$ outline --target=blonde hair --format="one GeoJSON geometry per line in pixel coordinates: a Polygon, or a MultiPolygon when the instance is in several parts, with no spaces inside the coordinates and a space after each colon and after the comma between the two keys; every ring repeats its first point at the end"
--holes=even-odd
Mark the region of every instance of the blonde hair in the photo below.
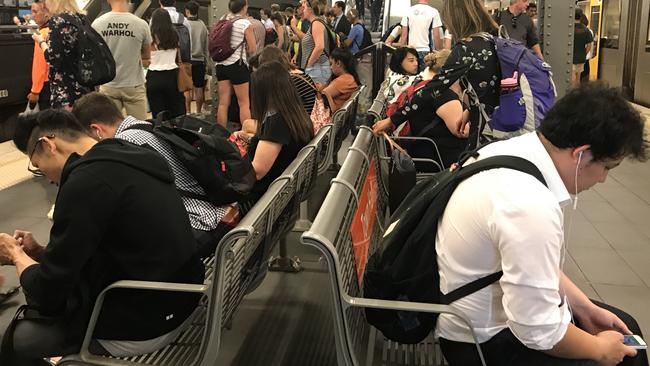
{"type": "Polygon", "coordinates": [[[486,10],[482,0],[446,0],[443,7],[441,14],[443,22],[448,28],[454,40],[462,40],[478,33],[485,32],[496,34],[498,27],[496,23],[486,10]]]}
{"type": "Polygon", "coordinates": [[[67,12],[79,14],[85,14],[85,12],[79,8],[76,0],[45,0],[45,5],[48,10],[52,15],[56,15],[67,12]]]}
{"type": "Polygon", "coordinates": [[[439,73],[442,68],[446,63],[451,51],[446,49],[442,49],[444,50],[434,51],[428,54],[424,58],[424,62],[431,72],[439,73]]]}
{"type": "Polygon", "coordinates": [[[320,17],[325,16],[328,10],[328,5],[326,0],[309,0],[308,3],[308,7],[312,9],[313,12],[316,17],[320,17]]]}

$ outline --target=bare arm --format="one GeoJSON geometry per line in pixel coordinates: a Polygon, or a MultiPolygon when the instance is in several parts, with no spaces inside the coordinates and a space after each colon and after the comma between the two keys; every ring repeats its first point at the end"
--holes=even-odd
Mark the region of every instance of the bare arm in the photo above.
{"type": "Polygon", "coordinates": [[[145,68],[150,66],[151,60],[151,45],[150,43],[146,43],[142,45],[141,54],[142,64],[145,68]]]}
{"type": "Polygon", "coordinates": [[[401,35],[400,40],[399,42],[403,45],[408,45],[408,26],[402,26],[401,31],[401,35]]]}
{"type": "Polygon", "coordinates": [[[539,44],[537,44],[533,46],[532,49],[543,61],[544,59],[543,55],[541,49],[541,48],[539,44]]]}
{"type": "Polygon", "coordinates": [[[301,40],[304,36],[305,35],[297,26],[298,20],[294,18],[293,18],[290,25],[292,30],[294,34],[297,38],[297,40],[301,40]]]}
{"type": "Polygon", "coordinates": [[[251,55],[256,54],[257,50],[256,42],[252,27],[250,26],[248,27],[247,27],[244,33],[247,50],[248,54],[251,55]]]}
{"type": "Polygon", "coordinates": [[[590,52],[592,48],[592,43],[594,42],[589,42],[585,47],[585,53],[588,55],[590,52]]]}
{"type": "Polygon", "coordinates": [[[320,22],[314,21],[312,24],[312,35],[314,42],[314,48],[309,58],[306,67],[310,66],[314,64],[318,59],[324,50],[324,40],[325,30],[324,26],[320,22]]]}
{"type": "Polygon", "coordinates": [[[278,47],[280,47],[284,44],[284,40],[285,34],[282,28],[284,27],[283,25],[279,25],[275,27],[276,32],[278,35],[277,43],[278,47]]]}
{"type": "Polygon", "coordinates": [[[255,152],[255,156],[252,162],[253,167],[255,171],[257,180],[261,180],[269,172],[278,156],[282,148],[281,144],[268,141],[264,140],[260,140],[258,144],[255,152]]]}
{"type": "Polygon", "coordinates": [[[441,50],[443,46],[442,37],[442,31],[441,27],[436,27],[432,29],[432,34],[434,42],[434,46],[436,50],[441,50]]]}
{"type": "Polygon", "coordinates": [[[440,106],[436,111],[436,114],[442,118],[449,131],[455,136],[459,138],[463,138],[465,137],[462,132],[463,108],[461,102],[458,100],[452,100],[440,106]]]}

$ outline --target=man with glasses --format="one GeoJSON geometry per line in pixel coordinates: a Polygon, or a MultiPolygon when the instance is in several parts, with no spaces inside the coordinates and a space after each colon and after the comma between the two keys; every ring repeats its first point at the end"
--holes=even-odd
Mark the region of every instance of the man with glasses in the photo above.
{"type": "MultiPolygon", "coordinates": [[[[133,280],[198,284],[203,282],[204,268],[197,256],[189,221],[166,162],[155,152],[114,138],[99,142],[89,136],[71,113],[61,110],[47,110],[36,115],[25,117],[18,123],[14,141],[18,149],[28,154],[31,163],[30,170],[59,185],[53,224],[47,246],[41,246],[30,233],[17,230],[12,235],[0,233],[0,263],[15,266],[29,306],[28,310],[14,320],[4,333],[0,362],[3,366],[22,365],[40,365],[44,357],[63,356],[79,351],[94,302],[100,292],[112,283],[121,280],[133,280]]],[[[172,342],[188,324],[187,320],[197,305],[200,295],[165,292],[134,291],[111,291],[105,301],[96,328],[90,352],[120,357],[152,352],[172,342]]]]}
{"type": "Polygon", "coordinates": [[[536,27],[527,12],[529,4],[529,0],[510,0],[509,7],[496,13],[495,18],[496,22],[503,27],[503,29],[509,38],[516,40],[521,42],[534,51],[539,57],[543,59],[542,49],[541,51],[539,36],[536,27]]]}

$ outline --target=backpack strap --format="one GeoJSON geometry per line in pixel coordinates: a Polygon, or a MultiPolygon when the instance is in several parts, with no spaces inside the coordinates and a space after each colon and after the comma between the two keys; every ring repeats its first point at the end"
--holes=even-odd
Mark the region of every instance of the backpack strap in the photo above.
{"type": "MultiPolygon", "coordinates": [[[[461,168],[456,178],[461,181],[481,172],[492,169],[503,168],[515,170],[531,175],[546,186],[546,182],[542,174],[536,166],[528,160],[520,157],[512,156],[494,156],[473,163],[461,168]]],[[[448,293],[441,296],[441,303],[448,304],[474,293],[498,281],[503,276],[503,271],[496,272],[466,284],[448,293]]]]}

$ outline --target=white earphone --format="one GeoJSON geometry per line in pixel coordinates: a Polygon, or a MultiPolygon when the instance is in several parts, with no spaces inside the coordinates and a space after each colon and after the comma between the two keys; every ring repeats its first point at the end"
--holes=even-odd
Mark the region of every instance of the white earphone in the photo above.
{"type": "Polygon", "coordinates": [[[573,203],[573,209],[577,211],[578,199],[578,179],[579,165],[580,165],[583,154],[584,151],[580,151],[578,156],[578,160],[576,166],[574,181],[575,195],[573,203]]]}

